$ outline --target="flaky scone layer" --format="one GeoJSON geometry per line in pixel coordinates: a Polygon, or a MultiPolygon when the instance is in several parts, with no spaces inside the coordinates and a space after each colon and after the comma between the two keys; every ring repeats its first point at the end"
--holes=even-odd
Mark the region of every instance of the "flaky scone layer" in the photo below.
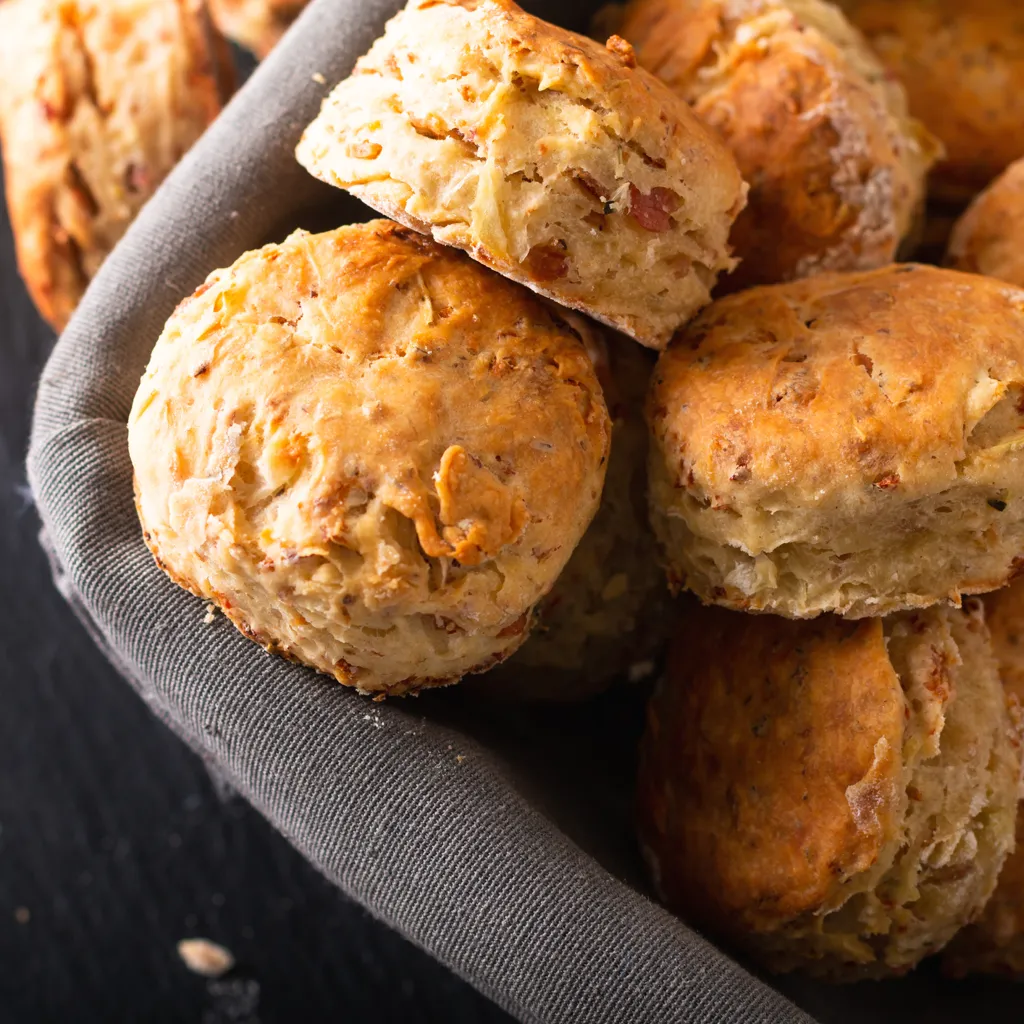
{"type": "Polygon", "coordinates": [[[512,279],[625,332],[651,347],[662,348],[676,329],[706,302],[719,272],[732,267],[727,237],[747,191],[732,156],[671,91],[635,64],[631,49],[619,39],[607,48],[536,19],[508,0],[411,0],[350,76],[333,90],[297,148],[298,159],[314,175],[350,191],[382,213],[465,251],[512,279]]]}
{"type": "Polygon", "coordinates": [[[852,617],[879,615],[998,589],[1024,567],[1024,292],[983,277],[916,265],[900,265],[860,274],[828,275],[748,291],[718,301],[688,326],[659,361],[647,409],[653,434],[650,474],[652,517],[673,582],[694,590],[702,599],[734,608],[804,618],[830,611],[852,617]]]}

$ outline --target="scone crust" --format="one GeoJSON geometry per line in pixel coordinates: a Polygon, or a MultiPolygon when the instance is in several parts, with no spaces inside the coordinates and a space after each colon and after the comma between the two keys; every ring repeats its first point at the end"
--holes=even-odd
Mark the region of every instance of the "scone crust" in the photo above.
{"type": "Polygon", "coordinates": [[[454,681],[512,654],[529,632],[533,605],[549,590],[593,516],[600,496],[608,450],[609,418],[590,359],[566,315],[459,254],[392,222],[378,221],[316,235],[297,232],[283,243],[243,255],[231,268],[215,272],[172,316],[157,344],[129,420],[129,440],[145,537],[160,562],[179,583],[215,604],[252,638],[366,691],[397,694],[454,681]]]}
{"type": "Polygon", "coordinates": [[[235,80],[225,43],[211,23],[203,0],[11,0],[0,7],[0,24],[5,42],[0,44],[4,67],[0,74],[0,124],[7,198],[21,274],[41,314],[57,329],[63,328],[90,279],[159,183],[218,113],[235,80]]]}
{"type": "MultiPolygon", "coordinates": [[[[1018,976],[1024,975],[1024,816],[1018,806],[1015,850],[1007,859],[1000,874],[997,887],[977,922],[959,933],[944,957],[944,967],[955,976],[984,973],[1018,976]]],[[[1024,582],[1018,581],[1006,588],[988,595],[984,599],[986,618],[991,634],[993,649],[1010,706],[1011,715],[1019,724],[1024,703],[1024,582]]]]}
{"type": "Polygon", "coordinates": [[[747,206],[735,225],[731,243],[741,264],[724,284],[732,290],[807,276],[818,272],[870,269],[893,261],[902,240],[910,233],[923,204],[926,173],[936,153],[935,140],[907,112],[906,95],[839,12],[821,0],[636,0],[627,7],[620,33],[636,46],[638,61],[669,84],[726,141],[751,187],[747,206]]]}
{"type": "Polygon", "coordinates": [[[949,243],[947,262],[950,267],[971,273],[977,273],[996,278],[1019,287],[1024,287],[1024,159],[1013,162],[988,188],[978,195],[954,227],[949,243]]]}
{"type": "Polygon", "coordinates": [[[638,803],[642,841],[661,895],[688,920],[747,949],[772,970],[800,969],[840,980],[901,974],[943,945],[983,908],[1012,842],[1019,757],[981,613],[938,608],[856,623],[829,617],[801,623],[738,615],[718,609],[692,609],[677,627],[666,677],[649,708],[647,732],[642,745],[638,803]]]}
{"type": "Polygon", "coordinates": [[[1024,292],[983,277],[916,265],[900,265],[860,274],[830,275],[753,290],[718,301],[691,323],[659,361],[647,409],[653,434],[651,477],[652,516],[672,578],[704,599],[739,609],[806,618],[828,610],[859,618],[997,589],[1021,571],[1024,530],[1024,292]]]}
{"type": "Polygon", "coordinates": [[[666,895],[684,888],[691,898],[709,901],[698,914],[736,914],[739,927],[770,932],[802,914],[822,909],[840,880],[864,871],[876,862],[897,829],[906,802],[899,785],[904,706],[898,678],[886,654],[881,620],[850,622],[828,617],[801,624],[740,616],[721,609],[693,609],[678,623],[666,676],[649,710],[640,802],[644,818],[654,824],[647,846],[667,841],[673,828],[686,830],[685,856],[660,857],[659,886],[666,895]],[[846,791],[860,784],[865,814],[855,818],[846,791]]]}
{"type": "Polygon", "coordinates": [[[745,188],[732,156],[677,96],[635,64],[631,48],[618,39],[608,48],[531,17],[509,0],[411,0],[346,81],[336,87],[298,145],[297,158],[315,176],[349,190],[382,213],[466,251],[513,280],[621,330],[651,347],[662,348],[677,328],[708,300],[718,272],[733,267],[728,248],[728,232],[744,202],[745,188]]]}
{"type": "Polygon", "coordinates": [[[284,33],[307,5],[310,0],[209,0],[211,13],[218,27],[223,34],[251,51],[260,59],[265,58],[278,42],[284,33]]]}
{"type": "Polygon", "coordinates": [[[654,366],[654,355],[621,336],[610,336],[590,348],[612,421],[611,450],[601,503],[596,516],[549,594],[538,604],[535,625],[528,641],[507,661],[475,680],[474,687],[496,700],[569,702],[582,700],[603,692],[616,682],[648,678],[652,674],[671,627],[672,599],[659,563],[657,545],[646,510],[648,434],[642,408],[654,366]]]}
{"type": "Polygon", "coordinates": [[[838,0],[855,26],[860,29],[892,73],[906,85],[911,111],[939,137],[946,148],[946,158],[936,166],[929,188],[934,195],[951,200],[968,200],[1024,152],[1024,21],[1015,0],[933,0],[917,3],[888,0],[838,0]]]}

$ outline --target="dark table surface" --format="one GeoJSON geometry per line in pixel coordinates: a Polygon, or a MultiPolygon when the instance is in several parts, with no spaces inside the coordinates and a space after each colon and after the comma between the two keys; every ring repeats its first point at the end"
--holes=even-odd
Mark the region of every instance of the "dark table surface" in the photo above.
{"type": "Polygon", "coordinates": [[[17,275],[7,217],[0,221],[0,640],[0,1024],[116,1022],[245,1022],[391,1021],[495,1022],[509,1020],[503,1012],[335,890],[241,799],[219,790],[200,761],[157,721],[97,651],[52,584],[24,469],[33,395],[54,336],[37,316],[17,275]],[[205,936],[232,950],[237,968],[218,981],[190,974],[176,954],[179,939],[205,936]]]}

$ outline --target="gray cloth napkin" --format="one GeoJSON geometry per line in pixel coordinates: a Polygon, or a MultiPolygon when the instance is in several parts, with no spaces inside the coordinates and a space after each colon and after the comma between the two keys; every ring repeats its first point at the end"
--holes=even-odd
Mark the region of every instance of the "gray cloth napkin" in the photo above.
{"type": "MultiPolygon", "coordinates": [[[[395,0],[318,0],[159,191],[101,270],[50,360],[40,384],[29,463],[30,478],[64,591],[118,668],[162,719],[209,760],[335,884],[525,1022],[797,1022],[811,1019],[643,896],[629,820],[629,790],[641,695],[627,692],[589,708],[532,715],[493,709],[458,689],[385,704],[372,703],[322,677],[264,654],[223,620],[204,623],[205,607],[164,578],[143,545],[134,509],[125,423],[135,389],[163,323],[176,304],[213,269],[296,226],[322,228],[368,217],[367,210],[309,177],[293,160],[293,146],[325,94],[378,34],[395,0]]],[[[548,3],[539,14],[581,27],[589,5],[548,3]]]]}

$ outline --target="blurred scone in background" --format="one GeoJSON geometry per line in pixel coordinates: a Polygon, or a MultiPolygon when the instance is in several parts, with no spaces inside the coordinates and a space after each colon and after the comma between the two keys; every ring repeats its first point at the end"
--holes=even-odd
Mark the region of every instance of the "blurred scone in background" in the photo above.
{"type": "Polygon", "coordinates": [[[212,15],[218,27],[225,36],[254,53],[260,59],[266,57],[310,0],[209,0],[212,15]]]}
{"type": "Polygon", "coordinates": [[[863,39],[834,6],[821,0],[634,0],[621,12],[605,12],[598,25],[612,25],[635,46],[639,62],[665,81],[729,145],[750,188],[747,209],[739,216],[731,240],[740,265],[724,283],[729,290],[809,276],[813,273],[876,268],[894,260],[904,241],[917,231],[925,200],[925,176],[939,149],[934,139],[908,112],[905,90],[882,66],[863,39]]]}
{"type": "Polygon", "coordinates": [[[932,173],[930,189],[938,199],[966,202],[1024,152],[1024,11],[1016,0],[838,0],[839,5],[866,38],[890,71],[905,85],[912,115],[921,119],[940,139],[947,153],[932,173]]]}
{"type": "Polygon", "coordinates": [[[0,7],[0,124],[7,201],[21,274],[41,314],[58,330],[65,325],[91,278],[148,198],[215,117],[234,88],[234,71],[226,43],[213,24],[203,0],[6,0],[0,7]]]}
{"type": "Polygon", "coordinates": [[[1018,287],[1024,287],[1024,157],[1014,162],[993,182],[975,198],[965,213],[954,225],[948,246],[947,261],[952,268],[997,278],[1018,287]]]}

